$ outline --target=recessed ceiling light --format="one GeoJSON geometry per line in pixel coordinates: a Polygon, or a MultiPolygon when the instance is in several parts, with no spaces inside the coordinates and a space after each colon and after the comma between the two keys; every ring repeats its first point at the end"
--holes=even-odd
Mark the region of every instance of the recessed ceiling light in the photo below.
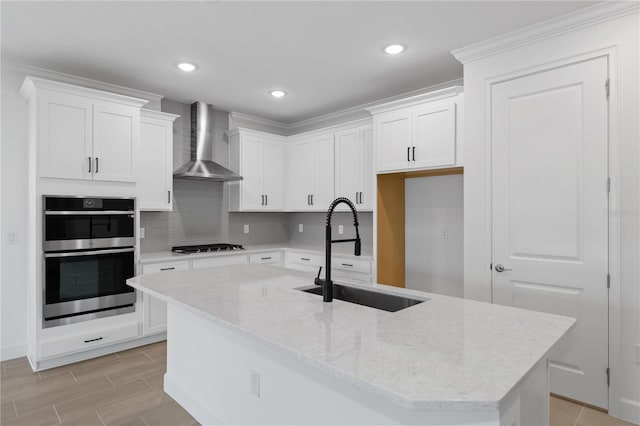
{"type": "Polygon", "coordinates": [[[286,96],[286,92],[285,92],[281,90],[273,90],[268,93],[272,94],[270,95],[276,98],[281,98],[285,96],[286,96]]]}
{"type": "Polygon", "coordinates": [[[404,51],[405,49],[406,48],[402,45],[398,44],[393,44],[384,48],[384,52],[390,55],[395,55],[400,53],[404,51]]]}
{"type": "Polygon", "coordinates": [[[177,66],[180,70],[187,72],[191,72],[196,70],[197,67],[194,64],[186,62],[181,62],[183,63],[178,63],[177,66]]]}

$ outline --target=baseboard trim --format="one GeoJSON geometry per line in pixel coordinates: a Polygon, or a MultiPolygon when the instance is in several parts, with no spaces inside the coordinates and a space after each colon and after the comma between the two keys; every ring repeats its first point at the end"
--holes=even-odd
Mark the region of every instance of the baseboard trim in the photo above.
{"type": "Polygon", "coordinates": [[[22,357],[26,356],[27,350],[27,344],[17,344],[19,345],[2,346],[0,350],[0,360],[3,361],[22,357]]]}
{"type": "Polygon", "coordinates": [[[186,392],[165,372],[164,379],[164,391],[188,412],[193,417],[202,425],[226,425],[230,423],[225,422],[209,410],[202,404],[186,392]]]}

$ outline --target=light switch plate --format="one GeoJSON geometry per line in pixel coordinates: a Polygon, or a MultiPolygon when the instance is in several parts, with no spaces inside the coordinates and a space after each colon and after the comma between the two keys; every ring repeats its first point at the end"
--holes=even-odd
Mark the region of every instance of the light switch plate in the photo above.
{"type": "Polygon", "coordinates": [[[338,232],[339,234],[343,234],[344,233],[344,229],[343,225],[339,225],[338,228],[338,232]]]}
{"type": "Polygon", "coordinates": [[[140,230],[140,237],[141,239],[145,238],[145,228],[141,227],[140,230]]]}
{"type": "Polygon", "coordinates": [[[244,227],[244,233],[247,234],[249,233],[249,224],[245,224],[244,227]]]}
{"type": "Polygon", "coordinates": [[[303,232],[303,224],[299,224],[298,228],[298,232],[301,233],[303,232]]]}

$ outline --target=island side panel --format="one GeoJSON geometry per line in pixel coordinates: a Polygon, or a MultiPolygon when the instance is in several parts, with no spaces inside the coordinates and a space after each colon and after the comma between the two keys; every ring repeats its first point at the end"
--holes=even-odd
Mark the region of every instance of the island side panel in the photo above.
{"type": "Polygon", "coordinates": [[[431,412],[410,410],[356,386],[300,359],[271,347],[250,337],[201,317],[170,302],[168,309],[168,341],[167,372],[165,376],[165,391],[202,424],[354,424],[363,424],[479,425],[492,426],[500,424],[498,412],[431,412]],[[257,375],[260,383],[256,385],[257,375]]]}

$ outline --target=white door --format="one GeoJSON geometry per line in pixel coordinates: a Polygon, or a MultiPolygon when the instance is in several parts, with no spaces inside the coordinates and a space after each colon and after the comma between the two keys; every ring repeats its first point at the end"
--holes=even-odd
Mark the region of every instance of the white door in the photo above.
{"type": "Polygon", "coordinates": [[[93,162],[92,155],[92,102],[83,97],[53,92],[42,91],[39,104],[38,138],[39,162],[39,176],[44,177],[79,179],[91,179],[93,162]]]}
{"type": "Polygon", "coordinates": [[[243,180],[241,181],[242,195],[242,210],[255,209],[263,209],[264,203],[263,166],[263,143],[262,139],[252,136],[242,136],[241,147],[242,161],[241,159],[243,180]]]}
{"type": "Polygon", "coordinates": [[[405,111],[383,114],[376,118],[377,172],[400,170],[411,168],[411,116],[409,112],[405,111]]]}
{"type": "Polygon", "coordinates": [[[608,120],[605,87],[608,65],[605,56],[534,74],[495,85],[491,93],[492,173],[493,187],[492,191],[493,301],[498,303],[577,318],[577,325],[551,354],[551,392],[604,408],[608,406],[606,369],[608,365],[608,294],[607,285],[608,263],[608,193],[606,188],[608,141],[608,120]],[[507,269],[499,273],[500,265],[507,269]]]}
{"type": "Polygon", "coordinates": [[[361,129],[362,155],[362,182],[359,209],[373,209],[375,199],[374,188],[374,182],[375,176],[374,169],[373,146],[373,130],[371,126],[361,129]]]}
{"type": "Polygon", "coordinates": [[[93,128],[94,180],[126,182],[136,182],[135,166],[139,147],[139,108],[104,102],[94,102],[93,128]]]}
{"type": "Polygon", "coordinates": [[[284,151],[282,143],[268,140],[263,142],[263,178],[265,198],[265,208],[269,210],[282,210],[284,207],[284,164],[283,166],[284,151]]]}
{"type": "Polygon", "coordinates": [[[413,114],[413,122],[414,130],[411,157],[414,168],[422,168],[455,165],[456,131],[456,104],[452,104],[430,105],[416,109],[413,114]]]}
{"type": "Polygon", "coordinates": [[[292,148],[291,163],[292,177],[290,198],[291,208],[295,210],[311,210],[312,179],[314,158],[313,157],[313,147],[310,140],[301,141],[295,142],[292,148]]]}
{"type": "MultiPolygon", "coordinates": [[[[355,128],[336,133],[335,136],[335,197],[345,197],[350,199],[358,207],[360,195],[362,188],[361,182],[362,174],[362,165],[363,161],[361,149],[361,133],[359,128],[355,128]]],[[[347,206],[341,205],[339,208],[346,210],[347,206]]]]}
{"type": "Polygon", "coordinates": [[[156,211],[167,210],[172,210],[172,186],[173,148],[173,121],[147,117],[141,117],[141,150],[139,165],[140,171],[138,181],[138,201],[140,210],[152,210],[156,211]]]}
{"type": "Polygon", "coordinates": [[[311,200],[312,209],[317,210],[326,210],[334,199],[334,177],[334,134],[328,134],[312,139],[313,153],[312,165],[313,175],[313,188],[311,200]]]}

